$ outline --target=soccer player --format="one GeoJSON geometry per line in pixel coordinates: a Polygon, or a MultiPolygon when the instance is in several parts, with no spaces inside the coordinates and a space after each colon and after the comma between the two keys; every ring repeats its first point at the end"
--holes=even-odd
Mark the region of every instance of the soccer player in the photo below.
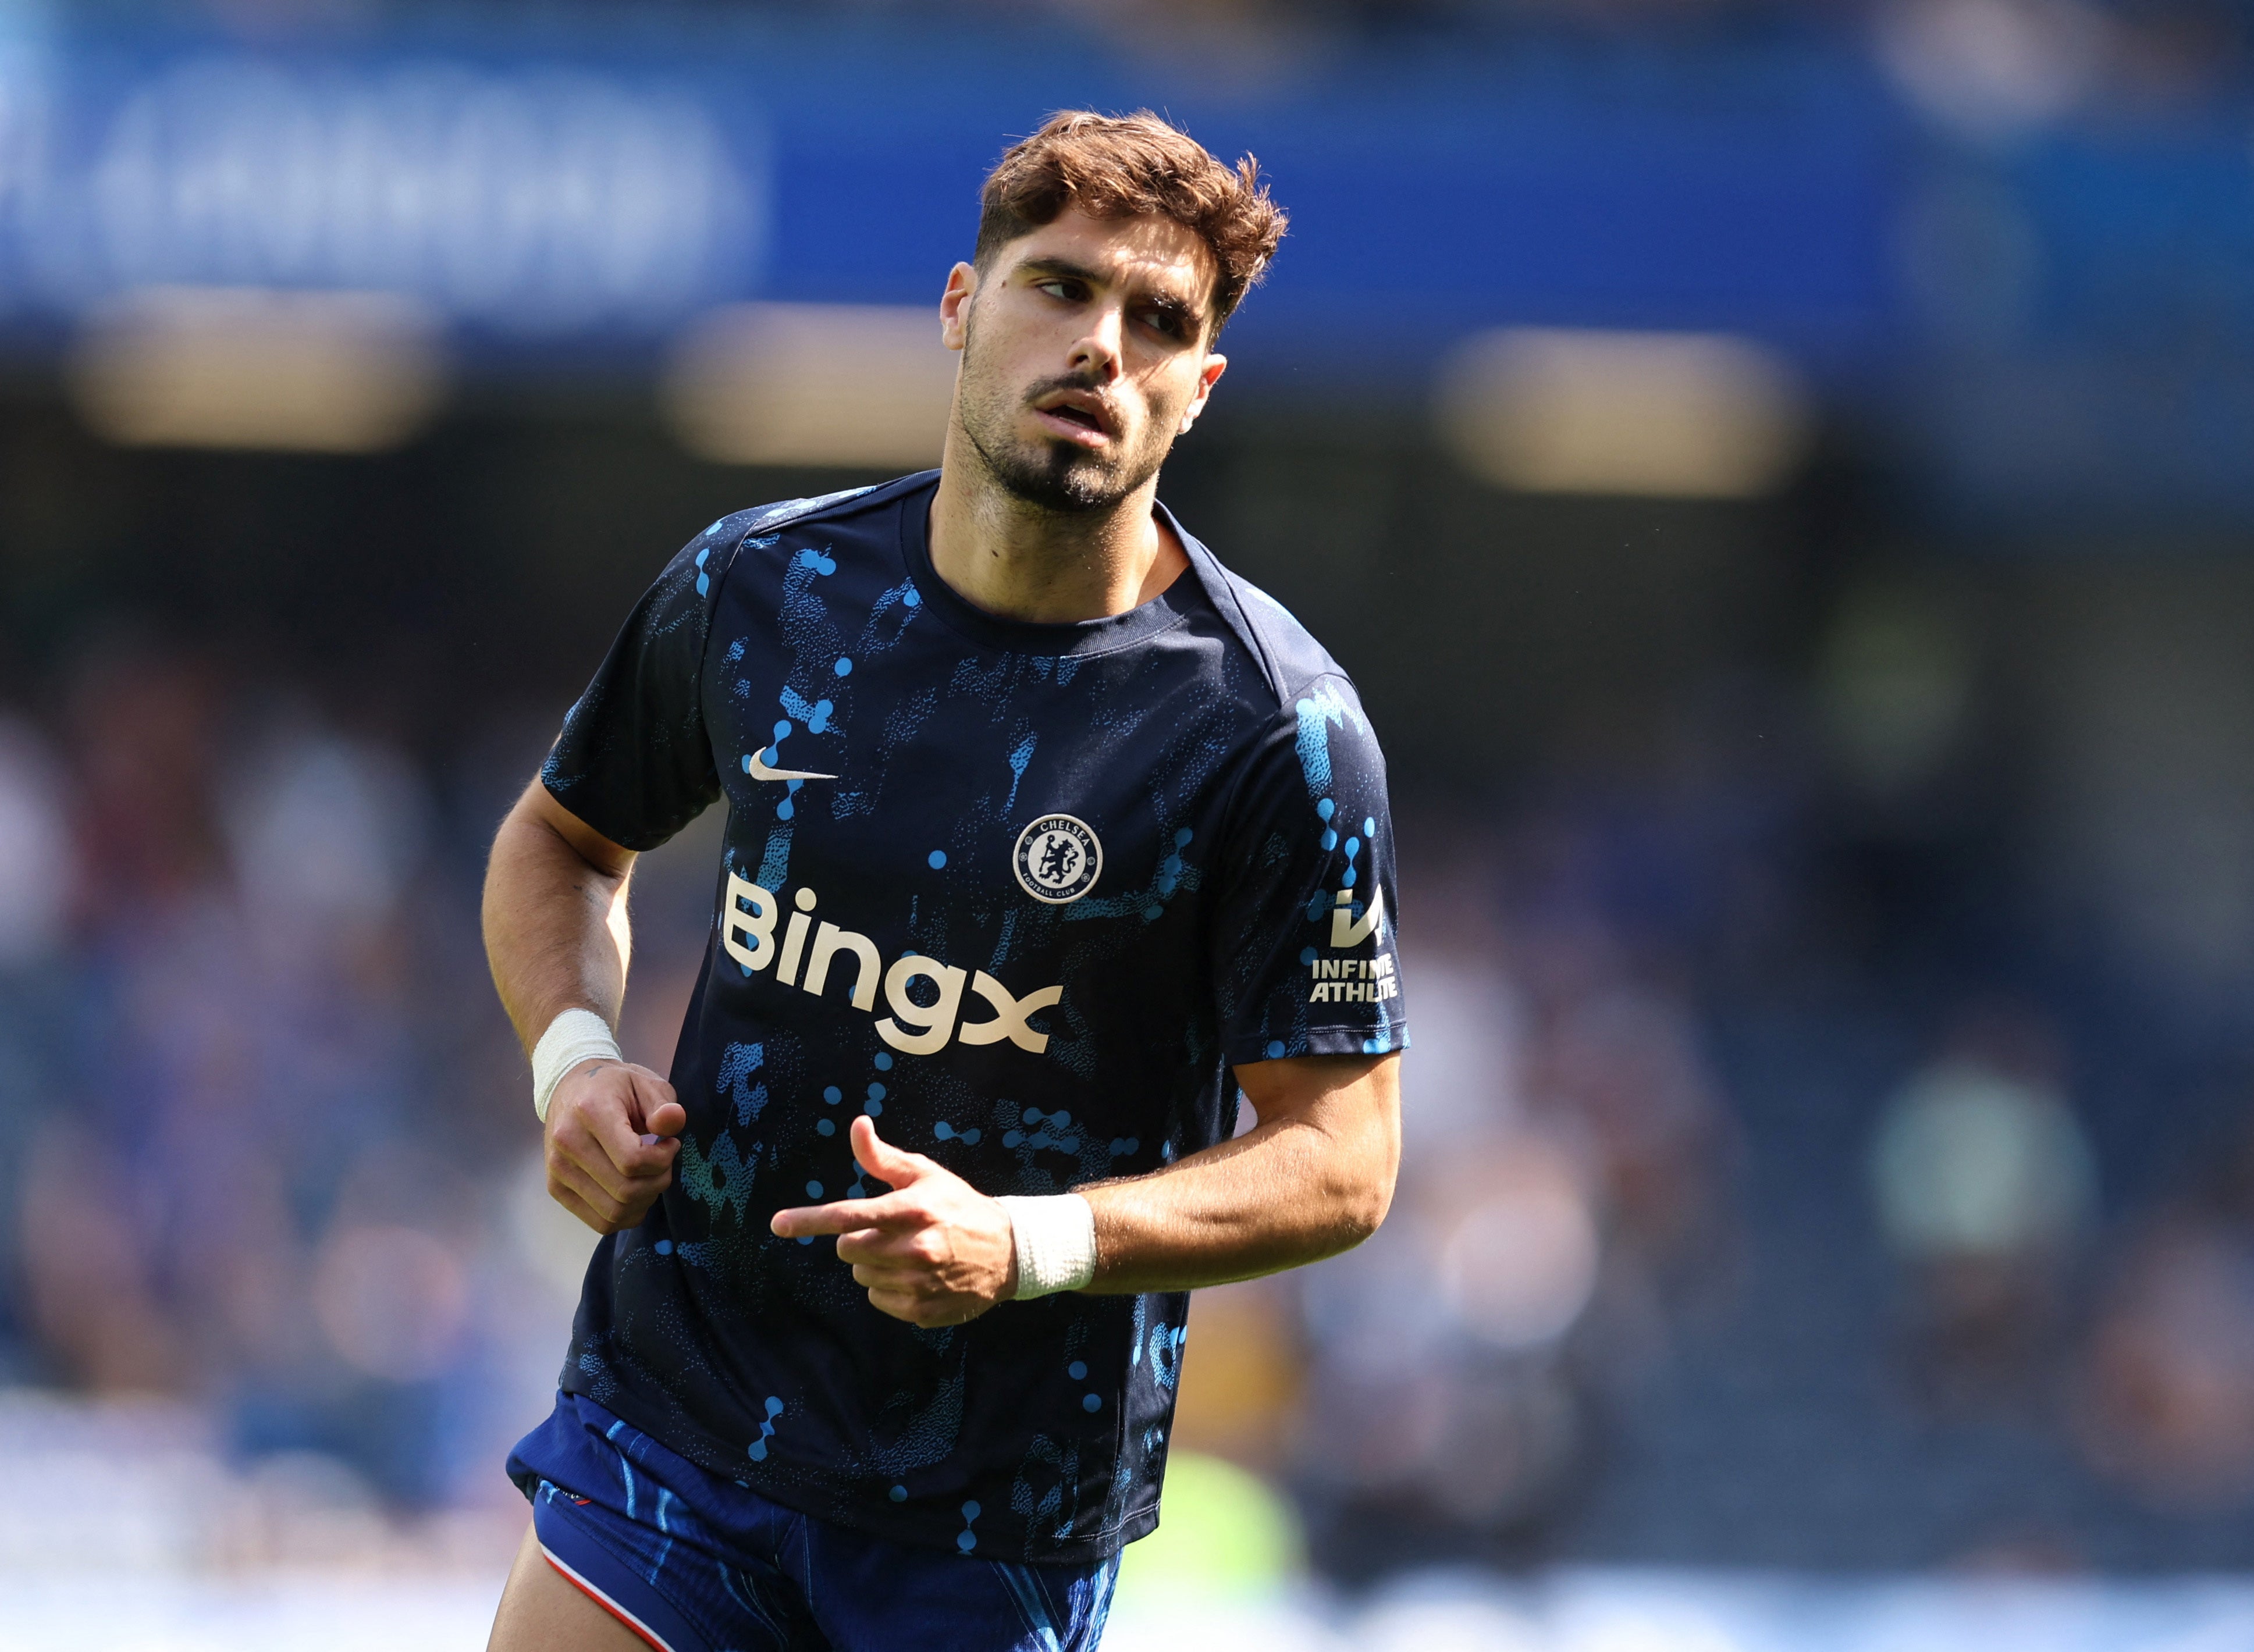
{"type": "Polygon", "coordinates": [[[534,1510],[491,1643],[509,1652],[619,1647],[966,1652],[1096,1646],[1122,1546],[1154,1529],[1191,1288],[1307,1264],[1358,1243],[1385,1215],[1398,1158],[1397,1054],[1408,1042],[1390,925],[1392,849],[1382,760],[1350,682],[1285,610],[1222,567],[1155,499],[1159,466],[1223,374],[1215,340],[1285,227],[1249,158],[1233,170],[1158,117],[1061,114],[1007,152],[984,186],[974,258],[948,274],[937,319],[959,374],[939,472],[724,517],[685,547],[641,600],[494,844],[484,909],[494,976],[532,1059],[551,1194],[604,1236],[590,1268],[555,1410],[509,1462],[534,1510]],[[729,818],[704,966],[667,1078],[622,1061],[611,1036],[625,986],[631,863],[724,795],[729,818]],[[1258,1124],[1232,1140],[1240,1090],[1258,1124]]]}

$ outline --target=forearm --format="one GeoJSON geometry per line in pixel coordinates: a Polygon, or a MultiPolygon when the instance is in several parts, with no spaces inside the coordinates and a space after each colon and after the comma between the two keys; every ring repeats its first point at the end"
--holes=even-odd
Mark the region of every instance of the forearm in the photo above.
{"type": "Polygon", "coordinates": [[[934,1160],[883,1143],[871,1116],[856,1117],[848,1130],[857,1164],[891,1192],[777,1211],[769,1228],[785,1240],[838,1236],[838,1253],[878,1310],[921,1327],[958,1326],[1004,1303],[1075,1288],[1100,1294],[1188,1289],[1275,1271],[1350,1249],[1380,1225],[1391,1197],[1399,1151],[1398,1057],[1278,1059],[1238,1068],[1237,1079],[1262,1121],[1255,1130],[1150,1175],[1079,1187],[1079,1197],[990,1198],[934,1160]],[[1088,1214],[1095,1217],[1096,1273],[1085,1273],[1088,1214]]]}
{"type": "Polygon", "coordinates": [[[1335,1085],[1288,1111],[1270,1112],[1255,1130],[1151,1174],[1079,1188],[1096,1214],[1097,1264],[1091,1293],[1119,1293],[1186,1289],[1248,1278],[1319,1260],[1354,1247],[1377,1228],[1390,1204],[1398,1158],[1397,1088],[1393,1062],[1342,1064],[1335,1085]]]}
{"type": "Polygon", "coordinates": [[[575,1007],[591,1010],[615,1027],[622,1002],[631,948],[626,902],[633,854],[601,842],[563,812],[536,782],[503,822],[495,837],[485,886],[481,917],[489,964],[504,1007],[528,1051],[560,1012],[575,1007]]]}

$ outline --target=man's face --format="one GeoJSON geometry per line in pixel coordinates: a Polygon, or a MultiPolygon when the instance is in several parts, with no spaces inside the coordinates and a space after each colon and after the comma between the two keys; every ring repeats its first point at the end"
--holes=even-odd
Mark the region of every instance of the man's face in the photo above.
{"type": "Polygon", "coordinates": [[[1069,209],[1054,221],[998,249],[984,273],[957,264],[942,300],[943,340],[962,352],[955,416],[980,460],[1009,493],[1046,509],[1075,514],[1109,508],[1155,475],[1174,438],[1193,424],[1227,363],[1206,347],[1211,326],[1212,260],[1201,240],[1172,220],[1152,216],[1103,220],[1069,209]]]}

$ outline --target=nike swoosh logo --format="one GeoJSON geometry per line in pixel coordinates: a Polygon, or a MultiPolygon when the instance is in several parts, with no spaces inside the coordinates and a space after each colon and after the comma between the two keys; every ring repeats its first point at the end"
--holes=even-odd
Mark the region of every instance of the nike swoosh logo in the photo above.
{"type": "Polygon", "coordinates": [[[832,774],[780,769],[769,766],[765,760],[768,752],[775,749],[772,746],[752,754],[748,760],[747,772],[752,778],[760,780],[831,780],[839,777],[832,774]]]}

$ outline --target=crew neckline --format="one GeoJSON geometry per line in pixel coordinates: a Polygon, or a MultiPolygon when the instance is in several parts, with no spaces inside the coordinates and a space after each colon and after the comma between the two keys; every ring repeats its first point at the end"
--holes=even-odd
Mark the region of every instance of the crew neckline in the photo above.
{"type": "Polygon", "coordinates": [[[936,490],[939,473],[934,472],[924,484],[906,493],[900,501],[900,539],[904,564],[922,599],[952,628],[976,643],[1001,651],[1054,656],[1082,656],[1114,651],[1180,624],[1202,590],[1198,545],[1162,502],[1155,508],[1182,544],[1190,564],[1160,594],[1122,613],[1081,621],[1046,622],[1022,620],[993,614],[968,601],[938,574],[928,550],[928,512],[936,490]]]}

